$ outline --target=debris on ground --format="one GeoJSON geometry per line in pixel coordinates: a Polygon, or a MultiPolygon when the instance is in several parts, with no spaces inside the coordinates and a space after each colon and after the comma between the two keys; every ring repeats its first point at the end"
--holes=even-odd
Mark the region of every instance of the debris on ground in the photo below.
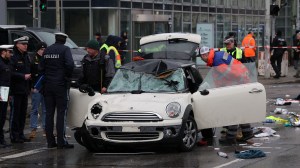
{"type": "Polygon", "coordinates": [[[288,110],[287,109],[279,108],[275,108],[274,113],[277,114],[285,114],[283,115],[288,114],[288,110]]]}
{"type": "Polygon", "coordinates": [[[276,131],[268,127],[257,127],[254,129],[260,130],[256,132],[254,136],[254,137],[259,138],[263,137],[276,136],[278,137],[280,135],[276,134],[276,131]]]}
{"type": "Polygon", "coordinates": [[[293,112],[289,112],[291,113],[288,113],[289,119],[289,121],[292,126],[296,127],[300,126],[300,117],[297,113],[293,112]]]}
{"type": "Polygon", "coordinates": [[[263,151],[254,149],[249,149],[251,150],[239,151],[234,152],[237,153],[234,155],[238,158],[245,159],[249,159],[256,158],[265,157],[266,155],[263,151]]]}
{"type": "Polygon", "coordinates": [[[225,158],[228,158],[228,155],[226,153],[222,152],[217,152],[218,156],[225,158]]]}
{"type": "Polygon", "coordinates": [[[275,105],[282,106],[286,105],[290,105],[293,103],[289,101],[287,101],[281,98],[277,98],[275,104],[275,105]]]}
{"type": "Polygon", "coordinates": [[[266,123],[271,123],[284,124],[289,122],[290,121],[281,118],[279,117],[269,116],[265,118],[267,119],[263,122],[266,123]]]}

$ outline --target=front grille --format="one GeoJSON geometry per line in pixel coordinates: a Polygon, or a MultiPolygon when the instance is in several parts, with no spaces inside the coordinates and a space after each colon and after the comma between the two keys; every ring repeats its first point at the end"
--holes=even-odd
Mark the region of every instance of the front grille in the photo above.
{"type": "Polygon", "coordinates": [[[106,132],[106,137],[111,140],[126,141],[141,141],[154,140],[159,138],[159,132],[136,132],[138,133],[130,132],[106,132]]]}
{"type": "Polygon", "coordinates": [[[136,113],[130,112],[113,112],[115,113],[110,113],[103,116],[102,121],[113,122],[133,121],[136,122],[153,122],[162,121],[162,117],[155,113],[149,112],[134,112],[136,113]]]}

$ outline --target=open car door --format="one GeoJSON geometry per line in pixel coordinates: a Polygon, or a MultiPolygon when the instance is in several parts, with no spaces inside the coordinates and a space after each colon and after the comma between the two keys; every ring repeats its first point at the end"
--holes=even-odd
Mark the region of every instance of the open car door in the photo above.
{"type": "Polygon", "coordinates": [[[238,80],[232,80],[232,83],[224,82],[224,75],[222,78],[215,72],[219,70],[213,67],[205,78],[203,82],[198,91],[193,94],[192,97],[193,101],[194,117],[197,123],[199,129],[219,127],[231,125],[241,124],[248,123],[259,122],[264,120],[266,116],[266,94],[265,89],[263,85],[257,82],[256,68],[250,69],[252,71],[247,74],[249,78],[248,82],[235,83],[238,80]]]}
{"type": "Polygon", "coordinates": [[[77,127],[81,127],[84,121],[86,115],[89,109],[88,108],[88,104],[94,99],[102,95],[96,91],[94,96],[89,96],[88,93],[83,93],[79,91],[79,89],[70,88],[70,99],[68,107],[67,121],[68,125],[72,128],[77,127]]]}

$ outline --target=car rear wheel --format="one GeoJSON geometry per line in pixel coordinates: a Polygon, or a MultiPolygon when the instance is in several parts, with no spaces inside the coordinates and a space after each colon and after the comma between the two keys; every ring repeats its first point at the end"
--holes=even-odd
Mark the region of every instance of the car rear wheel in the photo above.
{"type": "Polygon", "coordinates": [[[179,150],[184,152],[191,151],[194,147],[196,145],[197,139],[197,125],[193,117],[191,116],[189,116],[185,123],[184,122],[182,127],[183,127],[181,131],[180,138],[179,150]]]}

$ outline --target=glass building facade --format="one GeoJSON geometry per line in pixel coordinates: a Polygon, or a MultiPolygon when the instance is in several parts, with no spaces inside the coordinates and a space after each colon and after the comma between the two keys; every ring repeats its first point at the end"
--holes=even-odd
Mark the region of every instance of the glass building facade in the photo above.
{"type": "MultiPolygon", "coordinates": [[[[264,0],[60,0],[61,12],[61,31],[66,33],[80,46],[84,46],[89,39],[92,39],[95,32],[101,32],[104,40],[109,35],[120,35],[120,31],[127,31],[129,40],[127,50],[137,50],[139,47],[139,39],[143,36],[157,33],[174,32],[184,32],[197,33],[197,24],[205,23],[209,23],[213,24],[214,34],[214,47],[223,47],[223,38],[230,32],[235,32],[238,46],[249,30],[254,30],[258,45],[264,45],[265,9],[266,4],[264,0]]],[[[28,4],[29,0],[7,0],[7,24],[23,24],[28,26],[32,26],[32,15],[27,14],[29,9],[28,4]]],[[[292,12],[292,4],[288,4],[285,8],[280,11],[280,15],[276,20],[276,27],[284,31],[284,33],[290,39],[293,33],[293,24],[291,20],[292,12]]],[[[48,11],[41,13],[41,27],[55,28],[56,24],[55,7],[55,0],[48,0],[48,11]]]]}

